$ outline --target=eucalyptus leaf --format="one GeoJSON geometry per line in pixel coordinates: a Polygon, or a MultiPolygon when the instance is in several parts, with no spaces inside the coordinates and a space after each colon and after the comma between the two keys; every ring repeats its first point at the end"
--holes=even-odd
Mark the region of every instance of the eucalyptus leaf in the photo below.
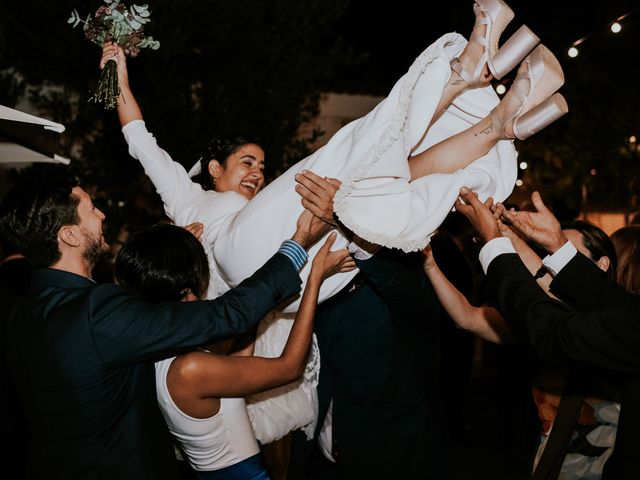
{"type": "Polygon", "coordinates": [[[141,28],[142,26],[142,24],[135,19],[135,18],[128,20],[129,23],[134,30],[137,30],[141,28]]]}
{"type": "MultiPolygon", "coordinates": [[[[156,50],[160,47],[160,43],[151,37],[145,37],[142,31],[144,25],[150,22],[150,13],[146,4],[141,6],[135,5],[122,10],[123,5],[117,0],[104,0],[106,7],[102,6],[93,14],[88,14],[86,20],[82,20],[77,9],[73,9],[67,22],[75,27],[82,22],[86,38],[102,48],[106,40],[113,41],[123,48],[128,56],[136,56],[142,47],[156,50]]],[[[117,104],[117,99],[119,95],[116,68],[108,62],[109,68],[104,68],[97,89],[91,99],[92,101],[104,104],[105,108],[114,108],[117,104]]]]}

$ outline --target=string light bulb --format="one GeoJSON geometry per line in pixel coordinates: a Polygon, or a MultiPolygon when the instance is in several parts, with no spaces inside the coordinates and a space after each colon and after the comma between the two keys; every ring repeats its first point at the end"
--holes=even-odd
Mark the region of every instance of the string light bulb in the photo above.
{"type": "MultiPolygon", "coordinates": [[[[626,13],[617,17],[609,23],[605,24],[602,28],[609,28],[612,33],[617,34],[622,30],[622,26],[621,22],[631,15],[639,11],[640,11],[640,4],[634,8],[626,13]]],[[[593,32],[571,43],[568,49],[567,53],[570,58],[574,58],[579,54],[577,47],[587,40],[594,36],[597,32],[593,32]]]]}

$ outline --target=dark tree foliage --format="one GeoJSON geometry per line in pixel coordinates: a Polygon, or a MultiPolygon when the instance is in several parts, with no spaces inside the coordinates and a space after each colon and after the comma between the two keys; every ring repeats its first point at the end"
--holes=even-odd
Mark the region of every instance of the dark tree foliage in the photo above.
{"type": "MultiPolygon", "coordinates": [[[[132,88],[141,105],[147,126],[165,149],[188,169],[212,137],[242,133],[261,140],[267,154],[267,177],[272,178],[308,153],[308,142],[295,137],[300,124],[316,115],[320,90],[343,64],[351,62],[352,53],[335,33],[334,24],[347,7],[348,0],[207,0],[150,0],[151,21],[144,31],[162,43],[158,51],[143,50],[140,56],[128,62],[132,88]]],[[[97,186],[96,192],[113,220],[132,208],[158,214],[162,206],[137,162],[128,156],[115,111],[104,111],[102,106],[87,101],[99,77],[100,50],[85,39],[80,26],[74,29],[65,22],[74,7],[83,17],[95,11],[102,1],[25,1],[4,3],[0,27],[0,104],[14,106],[19,99],[29,98],[40,114],[65,125],[67,129],[62,138],[61,151],[72,158],[72,164],[86,183],[97,186]]]]}

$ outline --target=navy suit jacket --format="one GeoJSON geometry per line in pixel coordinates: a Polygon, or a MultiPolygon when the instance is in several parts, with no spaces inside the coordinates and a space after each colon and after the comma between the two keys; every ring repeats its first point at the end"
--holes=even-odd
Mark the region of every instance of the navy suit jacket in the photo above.
{"type": "Polygon", "coordinates": [[[566,303],[559,302],[551,298],[540,289],[516,254],[499,255],[489,266],[487,280],[496,305],[515,332],[527,339],[541,359],[560,365],[574,364],[603,370],[624,376],[621,413],[614,452],[605,466],[603,479],[637,479],[640,471],[640,454],[637,448],[637,435],[640,430],[640,351],[640,297],[625,291],[622,287],[607,279],[603,272],[579,252],[558,274],[551,284],[551,292],[566,303]]]}
{"type": "Polygon", "coordinates": [[[351,292],[342,293],[319,306],[315,328],[321,354],[321,367],[319,385],[319,433],[331,399],[333,399],[333,420],[341,470],[345,478],[448,478],[448,442],[438,385],[439,365],[438,302],[432,287],[422,269],[421,257],[383,248],[369,260],[356,262],[367,283],[351,292]]]}
{"type": "Polygon", "coordinates": [[[245,331],[256,324],[276,305],[299,291],[301,280],[291,261],[282,254],[275,254],[261,269],[234,289],[213,301],[150,304],[112,284],[97,285],[90,279],[60,270],[48,269],[37,270],[33,275],[31,287],[8,321],[6,336],[7,364],[24,408],[28,425],[28,478],[134,479],[176,478],[175,460],[168,433],[155,399],[154,361],[183,352],[209,342],[218,341],[245,331]]]}

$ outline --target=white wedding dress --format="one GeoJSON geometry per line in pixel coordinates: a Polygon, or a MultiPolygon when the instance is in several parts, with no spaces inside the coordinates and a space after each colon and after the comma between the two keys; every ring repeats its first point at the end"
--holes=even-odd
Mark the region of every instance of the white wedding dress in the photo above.
{"type": "MultiPolygon", "coordinates": [[[[237,193],[204,191],[191,180],[185,169],[160,148],[141,120],[132,122],[123,128],[130,154],[139,160],[164,201],[166,213],[180,226],[199,221],[205,225],[204,243],[209,256],[213,276],[208,297],[213,298],[251,275],[277,250],[282,241],[294,234],[296,221],[303,209],[296,191],[294,175],[304,169],[341,180],[342,184],[334,200],[335,211],[342,222],[360,236],[374,243],[407,251],[421,250],[450,211],[462,186],[469,186],[483,198],[490,196],[502,202],[512,191],[517,175],[516,152],[512,141],[500,141],[488,154],[455,173],[430,175],[411,182],[407,158],[426,130],[451,74],[449,63],[467,44],[460,34],[451,33],[443,36],[421,54],[384,100],[367,115],[344,126],[326,145],[295,165],[267,186],[250,202],[237,193]]],[[[313,430],[317,405],[315,389],[319,367],[316,339],[302,381],[260,395],[248,408],[258,438],[263,444],[279,438],[292,429],[302,427],[310,435],[313,430]]],[[[432,126],[414,154],[473,125],[486,116],[499,100],[491,86],[464,91],[432,126]]],[[[291,319],[299,304],[299,297],[269,317],[269,328],[264,328],[257,340],[256,355],[279,356],[291,326],[291,319]]],[[[333,275],[323,283],[319,299],[320,303],[346,286],[357,272],[333,275]]],[[[301,271],[303,282],[308,277],[311,261],[301,271]]],[[[334,248],[346,247],[346,239],[339,237],[334,248]]],[[[319,243],[309,251],[311,259],[323,242],[319,243]]]]}

